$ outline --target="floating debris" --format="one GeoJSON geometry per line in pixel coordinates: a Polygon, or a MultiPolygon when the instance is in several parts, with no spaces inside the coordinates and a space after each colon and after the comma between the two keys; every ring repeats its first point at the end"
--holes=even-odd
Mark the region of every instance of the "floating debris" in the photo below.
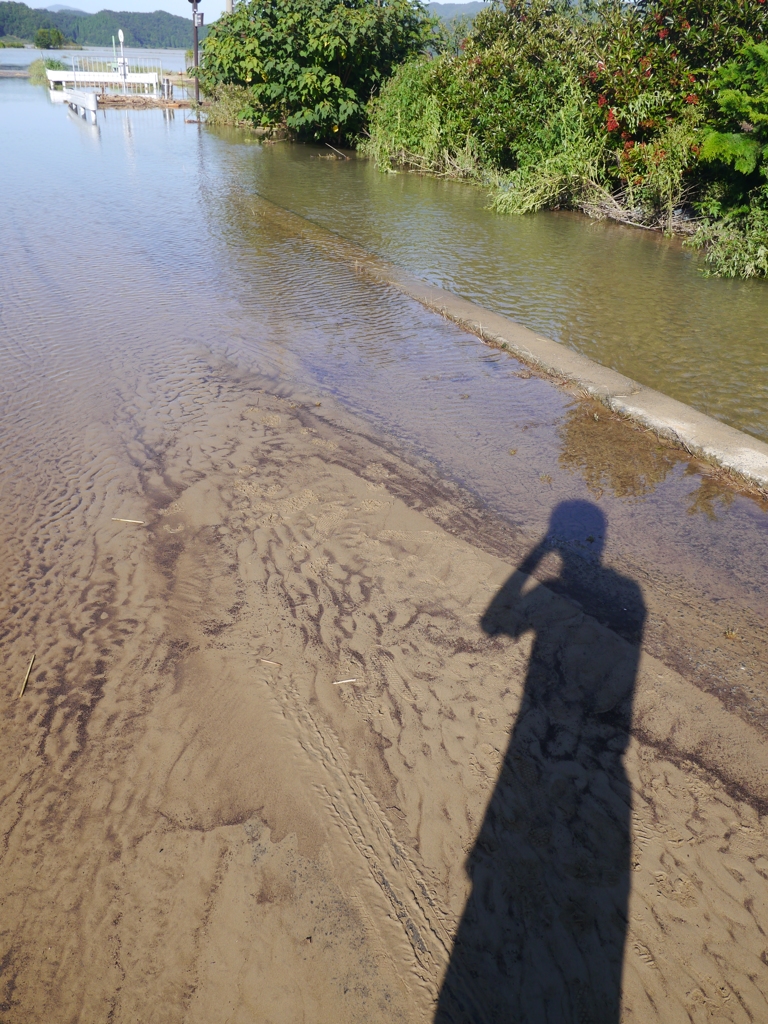
{"type": "Polygon", "coordinates": [[[357,678],[348,678],[350,679],[345,679],[333,682],[333,685],[340,685],[346,683],[353,683],[357,682],[357,678]]]}
{"type": "Polygon", "coordinates": [[[136,520],[124,518],[115,517],[111,517],[112,521],[141,525],[145,525],[145,521],[136,520]]]}

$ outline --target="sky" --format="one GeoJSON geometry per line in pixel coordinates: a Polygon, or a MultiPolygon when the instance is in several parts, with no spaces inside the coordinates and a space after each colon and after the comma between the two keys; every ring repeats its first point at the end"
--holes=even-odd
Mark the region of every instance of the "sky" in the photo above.
{"type": "MultiPolygon", "coordinates": [[[[120,11],[151,12],[159,9],[187,18],[191,18],[191,3],[186,0],[48,0],[48,3],[31,3],[27,0],[30,6],[45,8],[51,3],[65,3],[70,6],[89,13],[95,13],[104,9],[120,11]]],[[[199,0],[199,10],[203,12],[207,24],[213,21],[223,12],[225,5],[225,0],[199,0]]],[[[453,0],[453,2],[467,2],[467,0],[453,0]]]]}
{"type": "MultiPolygon", "coordinates": [[[[27,0],[30,5],[41,9],[48,7],[50,3],[64,3],[69,6],[88,13],[96,13],[105,9],[116,11],[149,12],[160,10],[191,19],[191,3],[186,0],[51,0],[47,3],[31,3],[27,0]]],[[[199,10],[204,13],[206,23],[215,20],[224,9],[225,5],[224,0],[198,0],[199,10]]]]}

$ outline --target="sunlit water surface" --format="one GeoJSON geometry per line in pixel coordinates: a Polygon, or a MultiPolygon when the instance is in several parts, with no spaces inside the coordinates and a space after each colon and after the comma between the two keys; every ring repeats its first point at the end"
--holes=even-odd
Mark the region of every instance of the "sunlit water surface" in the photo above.
{"type": "MultiPolygon", "coordinates": [[[[707,609],[727,605],[733,617],[765,618],[768,519],[759,503],[724,489],[673,453],[621,424],[595,420],[592,410],[386,286],[366,281],[316,243],[282,230],[274,218],[258,215],[276,202],[430,280],[509,315],[587,354],[760,436],[768,436],[766,354],[767,286],[704,279],[692,255],[673,242],[563,214],[504,220],[485,210],[483,193],[465,186],[412,176],[381,175],[364,160],[327,160],[328,150],[284,145],[260,146],[241,133],[215,133],[185,119],[185,111],[101,111],[97,127],[86,124],[23,80],[0,80],[0,179],[3,183],[0,261],[0,393],[4,534],[12,545],[16,528],[53,529],[83,497],[94,474],[115,471],[111,432],[128,428],[139,443],[151,422],[175,430],[185,415],[204,406],[207,367],[229,365],[338,401],[377,431],[457,481],[535,540],[545,528],[550,512],[565,497],[599,500],[609,522],[607,557],[636,573],[661,604],[679,599],[707,609]]],[[[713,666],[723,645],[721,632],[712,638],[713,666]]],[[[674,643],[674,624],[666,612],[667,640],[674,643]]]]}

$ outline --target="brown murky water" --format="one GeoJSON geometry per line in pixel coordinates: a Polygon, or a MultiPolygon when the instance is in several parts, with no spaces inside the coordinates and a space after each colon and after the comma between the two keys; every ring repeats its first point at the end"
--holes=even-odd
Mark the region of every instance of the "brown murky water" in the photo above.
{"type": "MultiPolygon", "coordinates": [[[[621,1019],[749,1020],[764,1015],[765,842],[765,730],[766,508],[719,478],[394,293],[355,274],[339,243],[311,224],[299,235],[282,206],[581,348],[626,336],[633,314],[589,298],[584,267],[600,253],[615,292],[664,269],[703,309],[690,338],[740,332],[715,307],[738,293],[743,348],[731,364],[750,379],[755,410],[762,408],[758,319],[764,292],[695,278],[688,257],[667,244],[557,216],[514,224],[492,220],[469,190],[421,179],[377,177],[366,164],[320,160],[317,151],[248,145],[158,112],[108,114],[94,131],[24,83],[0,81],[0,159],[4,193],[0,282],[2,450],[2,622],[6,748],[1,796],[4,885],[0,1019],[214,1020],[289,1020],[461,1019],[462,968],[450,951],[470,890],[463,866],[482,825],[539,649],[508,626],[488,637],[482,611],[541,536],[561,502],[587,501],[605,517],[605,575],[594,575],[596,536],[584,537],[569,577],[551,552],[535,567],[546,622],[570,623],[553,643],[564,665],[619,660],[632,643],[620,580],[632,580],[646,616],[631,738],[614,735],[632,790],[632,866],[621,1019]],[[23,701],[15,696],[32,652],[38,657],[23,701]]],[[[659,361],[674,349],[685,302],[653,321],[659,361]]],[[[707,411],[729,418],[742,382],[735,370],[707,411]]],[[[627,347],[637,360],[647,323],[627,347]]],[[[471,1019],[498,1019],[490,1004],[471,1019]]],[[[617,368],[657,385],[624,362],[617,368]]]]}

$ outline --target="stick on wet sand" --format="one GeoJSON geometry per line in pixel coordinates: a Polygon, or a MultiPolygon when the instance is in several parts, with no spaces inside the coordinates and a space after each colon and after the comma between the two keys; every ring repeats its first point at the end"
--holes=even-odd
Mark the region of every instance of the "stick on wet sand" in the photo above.
{"type": "Polygon", "coordinates": [[[18,696],[19,700],[23,695],[25,691],[31,671],[36,655],[33,653],[21,688],[18,696]]]}

